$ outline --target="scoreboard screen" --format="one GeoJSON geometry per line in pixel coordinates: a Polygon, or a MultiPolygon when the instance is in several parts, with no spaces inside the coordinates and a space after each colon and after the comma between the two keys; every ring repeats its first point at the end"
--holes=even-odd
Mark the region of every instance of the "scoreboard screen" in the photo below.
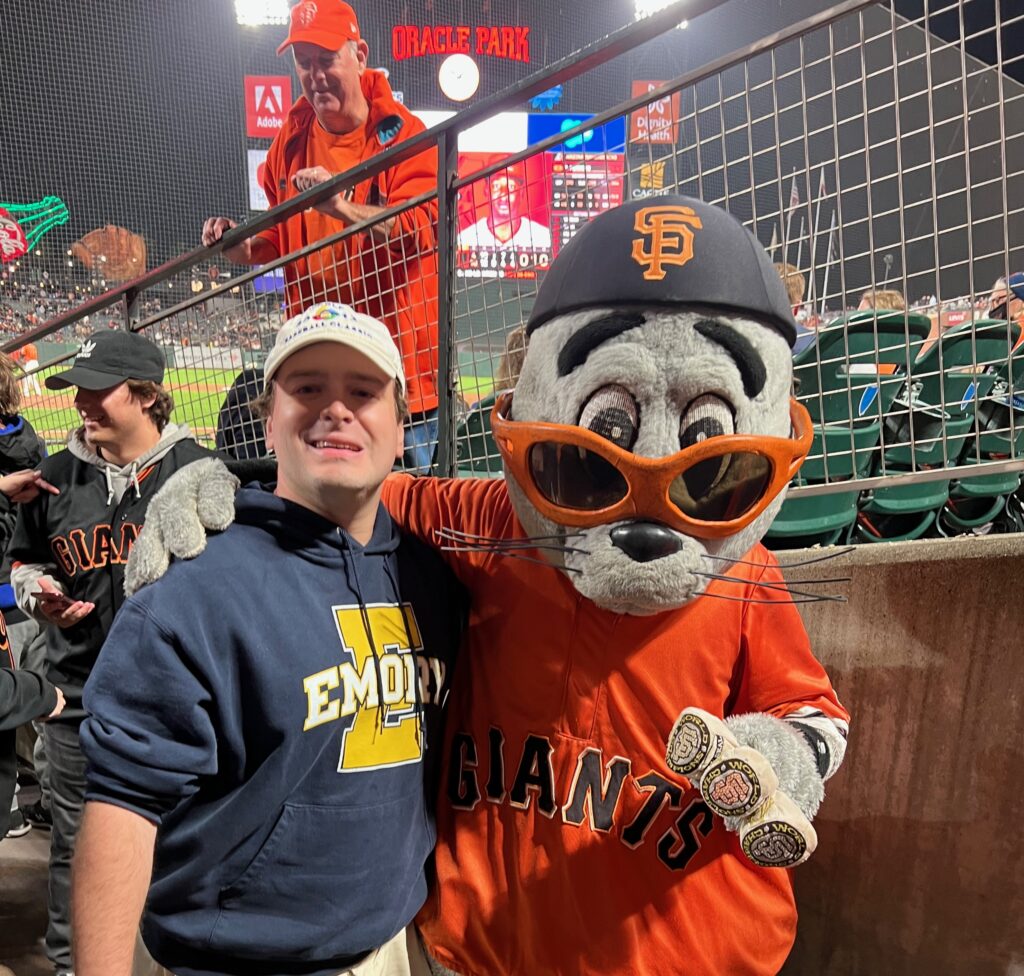
{"type": "MultiPolygon", "coordinates": [[[[582,225],[600,212],[622,204],[625,160],[622,153],[544,152],[477,180],[464,189],[459,204],[456,273],[466,277],[535,278],[537,271],[545,270],[560,249],[582,225]]],[[[460,176],[469,175],[500,160],[495,154],[461,153],[459,157],[460,176]]]]}
{"type": "MultiPolygon", "coordinates": [[[[621,119],[585,133],[573,135],[541,152],[471,182],[461,190],[458,205],[456,271],[462,277],[531,279],[547,268],[560,249],[584,223],[603,211],[622,204],[625,174],[625,125],[621,119]]],[[[590,116],[527,115],[523,113],[506,113],[459,134],[459,177],[468,177],[543,139],[578,127],[590,116]]],[[[429,125],[441,120],[441,113],[417,113],[429,125]]]]}

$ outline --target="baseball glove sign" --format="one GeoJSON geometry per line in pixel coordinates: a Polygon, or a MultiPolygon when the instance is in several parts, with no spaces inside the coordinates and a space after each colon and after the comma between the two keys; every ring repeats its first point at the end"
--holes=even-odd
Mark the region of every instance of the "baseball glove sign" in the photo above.
{"type": "Polygon", "coordinates": [[[125,281],[143,274],[146,269],[146,243],[142,236],[116,225],[106,225],[89,232],[71,245],[72,256],[87,269],[101,275],[109,281],[125,281]]]}

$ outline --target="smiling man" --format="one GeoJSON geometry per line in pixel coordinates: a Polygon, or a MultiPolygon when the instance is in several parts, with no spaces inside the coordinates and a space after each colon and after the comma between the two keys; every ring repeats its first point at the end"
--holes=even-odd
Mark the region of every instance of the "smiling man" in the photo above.
{"type": "Polygon", "coordinates": [[[52,812],[47,953],[57,973],[72,971],[69,906],[71,858],[83,806],[85,762],[80,750],[79,729],[83,717],[82,690],[124,596],[124,571],[130,549],[141,529],[150,500],[166,479],[181,467],[211,454],[194,441],[188,428],[169,423],[174,401],[163,386],[164,354],[154,343],[137,333],[106,330],[91,335],[82,345],[72,368],[46,379],[48,389],[76,388],[74,404],[83,424],[69,435],[67,449],[45,459],[40,466],[44,478],[58,489],[57,493],[42,492],[31,502],[21,505],[8,556],[12,566],[11,579],[19,607],[47,626],[47,679],[65,692],[68,704],[61,716],[44,726],[45,745],[51,768],[52,812]]]}
{"type": "Polygon", "coordinates": [[[413,976],[427,973],[416,935],[405,930],[427,897],[426,864],[434,846],[435,746],[464,614],[464,597],[435,551],[400,534],[380,502],[382,483],[402,450],[406,389],[401,357],[385,325],[343,306],[324,303],[286,322],[265,365],[265,389],[257,404],[279,466],[276,487],[250,486],[238,493],[237,520],[194,560],[174,564],[159,582],[130,598],[118,618],[87,688],[83,748],[90,762],[86,809],[75,864],[76,969],[78,976],[129,976],[140,914],[144,944],[159,964],[178,976],[222,976],[226,974],[413,976]]]}
{"type": "MultiPolygon", "coordinates": [[[[291,52],[302,92],[268,150],[263,186],[271,208],[425,130],[424,124],[395,99],[384,73],[368,67],[369,47],[361,35],[354,9],[342,0],[304,0],[292,7],[290,30],[277,53],[291,52]]],[[[285,265],[288,311],[293,316],[316,302],[339,301],[384,322],[401,350],[410,415],[405,431],[405,464],[421,472],[430,466],[437,437],[437,362],[438,336],[436,239],[437,199],[372,224],[368,230],[285,265]]],[[[341,192],[224,252],[232,260],[245,265],[262,264],[335,234],[353,223],[379,217],[384,208],[401,204],[437,187],[437,152],[433,147],[341,192]]],[[[226,217],[210,217],[204,224],[201,241],[209,247],[236,223],[226,217]]]]}

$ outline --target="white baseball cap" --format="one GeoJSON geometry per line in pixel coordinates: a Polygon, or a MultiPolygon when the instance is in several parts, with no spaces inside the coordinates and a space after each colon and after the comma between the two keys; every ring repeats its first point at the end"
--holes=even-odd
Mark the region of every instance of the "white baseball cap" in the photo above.
{"type": "Polygon", "coordinates": [[[362,353],[390,377],[395,377],[404,395],[406,384],[401,355],[387,327],[381,322],[340,303],[320,303],[289,319],[278,333],[275,344],[264,363],[264,389],[268,385],[276,372],[286,359],[304,347],[321,342],[336,342],[362,353]]]}

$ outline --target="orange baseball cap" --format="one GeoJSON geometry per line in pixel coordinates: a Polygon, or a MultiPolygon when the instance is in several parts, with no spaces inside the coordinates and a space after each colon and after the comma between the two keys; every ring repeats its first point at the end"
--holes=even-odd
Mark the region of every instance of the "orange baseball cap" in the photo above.
{"type": "Polygon", "coordinates": [[[337,51],[348,41],[358,41],[360,37],[357,19],[353,8],[343,0],[303,0],[291,9],[290,29],[287,38],[276,50],[279,55],[295,43],[310,43],[331,51],[337,51]]]}

